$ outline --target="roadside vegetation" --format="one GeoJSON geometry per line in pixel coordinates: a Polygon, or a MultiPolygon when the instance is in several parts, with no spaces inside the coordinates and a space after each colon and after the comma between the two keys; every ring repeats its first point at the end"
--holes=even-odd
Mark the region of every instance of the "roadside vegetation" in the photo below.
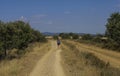
{"type": "Polygon", "coordinates": [[[8,22],[4,22],[0,21],[0,75],[3,76],[28,76],[29,74],[35,66],[35,65],[40,58],[49,51],[50,47],[47,45],[50,45],[45,38],[45,36],[43,35],[38,31],[30,27],[29,23],[28,23],[21,21],[8,22]]]}
{"type": "Polygon", "coordinates": [[[108,19],[108,21],[106,25],[106,31],[104,35],[101,35],[99,34],[95,36],[93,36],[89,34],[84,35],[82,36],[82,40],[79,41],[82,42],[91,43],[102,47],[103,48],[111,49],[117,51],[119,51],[120,53],[120,13],[118,12],[116,13],[111,14],[111,15],[108,19]]]}
{"type": "Polygon", "coordinates": [[[30,44],[37,42],[46,42],[46,40],[44,36],[38,31],[33,29],[33,28],[30,27],[29,23],[28,23],[21,21],[8,22],[4,22],[0,21],[0,60],[4,59],[8,58],[6,59],[10,59],[14,58],[19,57],[23,54],[25,54],[26,50],[23,49],[27,48],[30,44]]]}
{"type": "Polygon", "coordinates": [[[69,73],[69,76],[119,76],[120,74],[120,70],[112,67],[109,62],[105,62],[96,57],[93,53],[90,53],[83,50],[81,50],[77,48],[76,49],[76,45],[66,42],[68,41],[63,41],[63,44],[62,49],[65,51],[62,51],[63,59],[64,59],[62,63],[64,64],[62,65],[66,68],[65,70],[68,75],[69,73]]]}
{"type": "Polygon", "coordinates": [[[25,49],[24,50],[24,51],[28,51],[20,58],[15,58],[11,60],[2,60],[0,63],[0,76],[29,76],[29,75],[33,70],[37,63],[39,59],[40,59],[52,48],[49,46],[50,44],[49,40],[47,43],[41,43],[37,42],[31,45],[25,49]]]}
{"type": "Polygon", "coordinates": [[[69,33],[60,33],[59,36],[63,39],[79,39],[79,35],[75,33],[71,33],[73,32],[69,33]]]}
{"type": "Polygon", "coordinates": [[[107,22],[105,26],[106,26],[106,30],[104,34],[84,34],[80,35],[75,33],[60,33],[59,36],[63,39],[68,39],[77,40],[79,42],[87,44],[91,44],[102,48],[110,49],[115,51],[119,51],[120,53],[120,13],[119,12],[111,14],[111,16],[109,17],[107,22]]]}

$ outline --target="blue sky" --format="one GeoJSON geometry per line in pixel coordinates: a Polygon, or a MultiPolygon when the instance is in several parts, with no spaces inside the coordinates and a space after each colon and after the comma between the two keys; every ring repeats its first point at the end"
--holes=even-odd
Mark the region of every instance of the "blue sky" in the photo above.
{"type": "Polygon", "coordinates": [[[68,32],[93,33],[104,33],[105,31],[105,25],[107,21],[107,19],[110,15],[110,14],[114,12],[118,12],[120,9],[120,0],[0,0],[0,20],[4,21],[8,21],[23,20],[29,22],[33,28],[34,28],[41,31],[42,32],[68,32]]]}

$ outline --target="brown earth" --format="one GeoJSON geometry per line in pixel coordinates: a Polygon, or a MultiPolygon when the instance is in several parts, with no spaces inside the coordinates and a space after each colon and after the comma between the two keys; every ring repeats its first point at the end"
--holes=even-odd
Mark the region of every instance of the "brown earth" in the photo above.
{"type": "Polygon", "coordinates": [[[61,58],[60,54],[61,50],[60,48],[57,48],[55,41],[51,41],[51,46],[52,44],[51,49],[43,58],[39,60],[36,66],[31,73],[30,76],[65,76],[65,75],[62,68],[61,63],[61,58]]]}

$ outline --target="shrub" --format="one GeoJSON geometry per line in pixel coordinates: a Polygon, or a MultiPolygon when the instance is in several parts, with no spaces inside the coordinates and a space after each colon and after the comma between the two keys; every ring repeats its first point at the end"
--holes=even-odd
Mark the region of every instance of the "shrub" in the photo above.
{"type": "Polygon", "coordinates": [[[57,40],[59,38],[57,37],[59,36],[55,35],[54,34],[53,39],[57,40]]]}
{"type": "Polygon", "coordinates": [[[93,36],[89,34],[84,34],[82,37],[83,40],[92,40],[93,38],[93,36]]]}
{"type": "Polygon", "coordinates": [[[71,38],[69,34],[67,33],[60,33],[59,36],[63,39],[70,39],[71,38]]]}
{"type": "Polygon", "coordinates": [[[31,28],[29,24],[22,21],[18,21],[3,23],[5,22],[0,21],[0,54],[2,54],[6,55],[6,51],[9,50],[14,49],[12,48],[19,49],[24,49],[29,46],[27,45],[34,42],[45,42],[46,40],[44,36],[38,31],[31,28]]]}

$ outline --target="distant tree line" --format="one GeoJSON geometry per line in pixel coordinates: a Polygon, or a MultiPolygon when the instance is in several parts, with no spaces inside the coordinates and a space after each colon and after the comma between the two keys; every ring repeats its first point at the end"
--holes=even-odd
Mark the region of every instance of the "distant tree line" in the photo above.
{"type": "Polygon", "coordinates": [[[79,35],[75,33],[71,33],[73,32],[69,33],[60,33],[59,36],[63,39],[79,39],[79,35]]]}
{"type": "Polygon", "coordinates": [[[93,36],[89,34],[86,34],[82,36],[82,40],[83,40],[90,43],[95,44],[97,44],[103,47],[104,48],[106,48],[114,50],[120,51],[120,13],[118,12],[116,13],[111,14],[111,15],[108,19],[108,21],[106,25],[105,24],[106,28],[106,31],[104,35],[100,35],[100,34],[93,36]]]}
{"type": "Polygon", "coordinates": [[[58,35],[54,35],[53,37],[54,39],[58,39],[59,37],[63,39],[79,39],[79,35],[75,33],[71,33],[73,32],[69,33],[61,33],[58,35]]]}
{"type": "Polygon", "coordinates": [[[44,36],[38,31],[33,29],[33,28],[30,27],[29,23],[28,23],[21,21],[7,22],[6,23],[1,21],[0,22],[0,57],[4,55],[5,57],[7,54],[7,52],[5,51],[10,50],[14,48],[19,49],[24,49],[29,46],[27,45],[34,42],[45,42],[46,40],[44,36]]]}
{"type": "Polygon", "coordinates": [[[80,42],[88,43],[100,46],[104,48],[115,50],[120,51],[120,13],[119,12],[115,13],[111,14],[111,15],[108,19],[106,26],[105,24],[106,28],[105,34],[98,34],[94,35],[88,34],[84,34],[80,36],[80,35],[73,33],[60,33],[59,36],[63,39],[79,39],[80,42]]]}

